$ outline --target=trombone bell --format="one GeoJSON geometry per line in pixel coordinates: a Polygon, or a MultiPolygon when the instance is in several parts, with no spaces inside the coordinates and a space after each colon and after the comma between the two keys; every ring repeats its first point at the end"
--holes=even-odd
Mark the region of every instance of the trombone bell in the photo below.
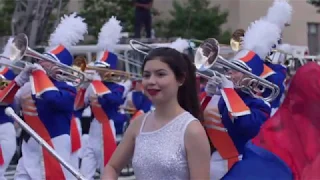
{"type": "Polygon", "coordinates": [[[213,38],[208,38],[210,39],[205,40],[199,47],[196,52],[195,55],[194,63],[196,67],[199,71],[203,71],[208,69],[212,67],[216,61],[217,61],[220,50],[219,43],[217,40],[213,38]]]}

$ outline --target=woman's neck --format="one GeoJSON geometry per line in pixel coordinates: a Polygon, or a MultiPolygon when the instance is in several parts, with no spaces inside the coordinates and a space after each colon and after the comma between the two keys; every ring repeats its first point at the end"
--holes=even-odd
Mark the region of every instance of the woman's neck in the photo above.
{"type": "Polygon", "coordinates": [[[174,118],[175,117],[185,111],[179,104],[177,100],[172,100],[172,101],[165,103],[160,105],[160,104],[155,107],[155,109],[154,113],[155,119],[162,121],[167,121],[174,118]]]}

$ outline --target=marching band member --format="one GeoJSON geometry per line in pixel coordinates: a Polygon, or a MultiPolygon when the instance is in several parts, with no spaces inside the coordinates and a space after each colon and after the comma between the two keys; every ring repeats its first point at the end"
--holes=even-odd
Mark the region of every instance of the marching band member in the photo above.
{"type": "Polygon", "coordinates": [[[247,158],[235,165],[223,179],[225,180],[242,179],[254,180],[262,178],[266,180],[281,179],[293,179],[298,180],[303,179],[307,180],[312,179],[317,179],[319,176],[319,170],[320,163],[319,154],[320,144],[318,140],[319,134],[319,115],[318,111],[320,96],[318,89],[320,85],[318,79],[320,72],[320,66],[314,62],[310,62],[299,68],[293,78],[287,94],[283,103],[276,114],[267,121],[262,127],[260,133],[251,141],[254,143],[248,143],[246,147],[246,154],[247,158]]]}
{"type": "MultiPolygon", "coordinates": [[[[72,162],[73,166],[78,168],[79,169],[80,162],[80,158],[82,158],[82,154],[84,147],[86,143],[86,136],[82,136],[82,128],[81,119],[84,112],[87,108],[84,104],[84,99],[81,98],[85,95],[84,94],[87,86],[88,86],[88,82],[84,82],[77,88],[77,92],[74,105],[74,117],[72,120],[72,124],[76,123],[80,142],[79,146],[72,148],[72,154],[73,152],[72,158],[72,162]]],[[[80,71],[84,71],[84,67],[81,66],[86,65],[86,60],[82,57],[76,57],[74,60],[72,67],[73,68],[80,71]]],[[[71,126],[71,132],[75,132],[75,126],[71,126]]],[[[75,133],[74,133],[74,134],[78,135],[75,133]]]]}
{"type": "Polygon", "coordinates": [[[273,83],[277,83],[277,84],[280,88],[280,92],[278,96],[271,104],[272,108],[272,112],[271,115],[272,115],[276,112],[280,105],[284,96],[285,96],[285,89],[286,89],[285,85],[285,81],[287,77],[287,72],[288,70],[286,66],[284,65],[290,55],[292,55],[292,49],[290,45],[288,44],[280,44],[276,47],[277,51],[272,53],[273,54],[269,55],[271,61],[265,60],[265,64],[273,70],[277,74],[272,75],[269,79],[273,80],[273,83]]]}
{"type": "MultiPolygon", "coordinates": [[[[12,103],[1,103],[0,106],[0,179],[6,179],[4,176],[6,171],[16,151],[16,133],[13,120],[5,114],[5,110],[8,106],[12,107],[12,103]]],[[[0,70],[0,76],[1,80],[0,81],[4,81],[1,85],[1,89],[5,88],[6,84],[5,80],[6,81],[13,81],[15,77],[15,75],[12,70],[7,67],[1,65],[0,70]]],[[[9,57],[10,55],[10,45],[12,42],[13,38],[10,38],[7,43],[2,54],[2,56],[9,57]]]]}
{"type": "Polygon", "coordinates": [[[89,136],[89,140],[90,144],[85,147],[82,161],[81,172],[87,179],[92,179],[95,173],[97,167],[102,174],[104,167],[108,161],[116,147],[115,134],[114,124],[113,119],[117,118],[119,106],[123,103],[123,97],[124,87],[114,82],[102,81],[100,76],[98,74],[94,73],[92,78],[92,82],[86,90],[85,97],[85,103],[90,104],[93,114],[94,118],[90,125],[89,136]]]}
{"type": "Polygon", "coordinates": [[[124,103],[127,108],[136,110],[133,113],[130,121],[134,119],[140,115],[146,113],[150,111],[152,107],[152,104],[149,98],[146,96],[141,83],[142,79],[138,78],[135,81],[135,85],[133,90],[132,91],[128,93],[125,103],[124,103]]]}
{"type": "Polygon", "coordinates": [[[123,99],[124,103],[121,105],[119,107],[118,113],[113,120],[116,133],[116,138],[118,143],[123,133],[125,129],[125,123],[129,121],[130,116],[129,112],[125,109],[126,105],[126,103],[125,103],[130,93],[130,89],[132,88],[132,81],[130,80],[125,80],[124,82],[120,83],[119,84],[124,87],[125,91],[123,93],[123,99]]]}
{"type": "MultiPolygon", "coordinates": [[[[280,92],[276,99],[271,102],[272,111],[271,115],[273,115],[276,111],[280,105],[282,97],[285,91],[284,82],[286,78],[287,70],[285,66],[283,66],[286,57],[285,52],[290,51],[290,46],[280,44],[281,40],[279,37],[279,41],[274,45],[274,49],[278,49],[274,52],[272,50],[267,58],[266,57],[265,63],[267,67],[271,68],[274,73],[270,74],[270,76],[264,78],[280,87],[280,92]]],[[[274,24],[279,27],[282,32],[287,24],[290,23],[292,15],[292,7],[287,0],[275,0],[272,6],[268,9],[268,13],[264,19],[274,24]]],[[[264,98],[270,94],[270,90],[263,93],[264,98]]]]}
{"type": "MultiPolygon", "coordinates": [[[[66,81],[60,81],[48,76],[44,69],[51,70],[50,74],[57,76],[60,69],[54,68],[54,64],[43,59],[37,64],[31,65],[32,70],[29,82],[24,84],[19,90],[15,97],[21,108],[26,123],[56,151],[66,162],[70,163],[72,154],[71,150],[72,134],[70,131],[71,122],[73,115],[73,106],[75,99],[76,89],[66,81]]],[[[22,147],[22,156],[18,163],[16,171],[15,179],[44,179],[48,180],[65,179],[76,179],[73,175],[64,168],[61,165],[45,148],[38,144],[34,138],[30,137],[23,140],[22,147]]],[[[61,18],[61,22],[53,34],[50,35],[49,45],[52,49],[43,55],[44,57],[52,59],[57,63],[61,63],[67,66],[71,66],[73,61],[73,57],[67,48],[82,40],[87,30],[87,25],[82,21],[85,20],[74,13],[69,16],[65,16],[61,18]]]]}
{"type": "MultiPolygon", "coordinates": [[[[244,87],[247,87],[244,74],[235,70],[230,69],[228,72],[231,80],[227,79],[225,75],[217,76],[209,80],[206,90],[210,97],[203,100],[202,105],[202,109],[204,109],[204,116],[205,120],[204,125],[210,140],[214,147],[211,159],[211,179],[220,179],[236,164],[242,159],[246,143],[258,134],[261,126],[270,116],[271,109],[268,103],[261,99],[255,98],[250,95],[244,87]],[[217,91],[217,86],[220,90],[220,95],[214,95],[217,91]]],[[[260,76],[269,73],[265,71],[262,58],[266,56],[270,50],[272,45],[277,41],[280,35],[280,29],[276,26],[264,20],[258,20],[251,24],[246,33],[243,39],[243,48],[232,58],[231,62],[246,71],[250,72],[255,75],[260,76]]],[[[206,50],[210,50],[211,45],[217,42],[210,42],[209,38],[208,45],[205,42],[202,46],[205,55],[209,55],[211,51],[206,53],[206,50]]]]}
{"type": "Polygon", "coordinates": [[[99,168],[102,175],[104,168],[116,147],[114,123],[113,121],[118,114],[119,107],[123,102],[125,87],[112,80],[112,70],[117,69],[117,63],[118,59],[116,54],[112,53],[121,36],[122,27],[120,26],[120,22],[115,17],[111,17],[107,23],[103,26],[99,35],[98,46],[102,51],[98,55],[95,64],[96,67],[105,68],[106,70],[102,77],[95,71],[88,72],[92,80],[85,92],[84,99],[85,104],[90,104],[94,118],[90,125],[89,136],[89,143],[85,148],[82,161],[81,172],[86,178],[93,179],[96,169],[99,168]],[[110,72],[107,72],[109,68],[110,72]]]}

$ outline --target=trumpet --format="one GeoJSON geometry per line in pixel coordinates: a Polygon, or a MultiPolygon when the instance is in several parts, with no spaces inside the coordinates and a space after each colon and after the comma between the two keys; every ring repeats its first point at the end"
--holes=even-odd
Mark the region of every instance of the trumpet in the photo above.
{"type": "MultiPolygon", "coordinates": [[[[113,70],[106,68],[91,66],[87,66],[86,59],[83,57],[77,57],[74,61],[72,66],[73,68],[81,71],[87,74],[88,74],[92,73],[89,71],[96,71],[100,76],[103,81],[118,82],[122,82],[127,80],[130,79],[132,75],[129,73],[123,71],[117,70],[113,70]]],[[[87,79],[86,79],[85,81],[91,81],[87,79]]]]}
{"type": "Polygon", "coordinates": [[[18,66],[6,63],[0,62],[0,65],[8,66],[20,72],[27,64],[31,64],[35,62],[38,63],[45,62],[49,65],[43,66],[43,67],[49,76],[54,79],[58,81],[63,81],[70,82],[74,84],[74,86],[79,86],[85,79],[85,74],[80,71],[74,69],[57,61],[50,57],[41,54],[35,51],[28,47],[28,39],[25,34],[21,33],[16,36],[13,40],[10,57],[3,57],[7,59],[14,61],[13,64],[20,63],[20,66],[18,66]],[[21,60],[24,56],[33,58],[30,60],[21,60]]]}
{"type": "MultiPolygon", "coordinates": [[[[220,50],[219,43],[215,38],[209,38],[199,47],[196,53],[194,61],[196,68],[201,71],[205,71],[209,70],[213,67],[221,67],[224,69],[228,69],[235,70],[244,74],[244,78],[235,84],[238,88],[256,98],[260,98],[266,101],[270,102],[274,100],[278,95],[280,91],[279,87],[276,85],[260,77],[255,75],[250,72],[231,62],[230,62],[219,55],[220,50]],[[265,89],[269,89],[271,93],[268,97],[262,97],[259,95],[267,90],[265,89]],[[207,51],[206,54],[203,52],[207,51]]],[[[218,75],[222,73],[216,73],[218,75]]]]}

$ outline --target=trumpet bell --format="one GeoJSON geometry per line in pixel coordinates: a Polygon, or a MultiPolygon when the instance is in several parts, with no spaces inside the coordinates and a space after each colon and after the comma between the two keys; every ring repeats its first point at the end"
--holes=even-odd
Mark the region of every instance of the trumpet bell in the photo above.
{"type": "Polygon", "coordinates": [[[214,38],[210,38],[206,40],[199,46],[199,47],[196,52],[195,55],[194,63],[196,67],[199,71],[203,71],[212,67],[217,60],[219,56],[220,50],[219,42],[215,39],[214,38]]]}
{"type": "Polygon", "coordinates": [[[232,50],[236,52],[238,52],[240,49],[240,42],[235,40],[232,38],[230,41],[230,45],[232,50]]]}
{"type": "Polygon", "coordinates": [[[77,56],[74,60],[72,67],[83,72],[86,70],[87,65],[85,57],[81,56],[77,56]]]}
{"type": "Polygon", "coordinates": [[[241,42],[244,36],[245,32],[246,31],[242,29],[238,29],[232,34],[232,38],[230,40],[230,45],[232,50],[236,52],[238,52],[241,48],[241,42]]]}

